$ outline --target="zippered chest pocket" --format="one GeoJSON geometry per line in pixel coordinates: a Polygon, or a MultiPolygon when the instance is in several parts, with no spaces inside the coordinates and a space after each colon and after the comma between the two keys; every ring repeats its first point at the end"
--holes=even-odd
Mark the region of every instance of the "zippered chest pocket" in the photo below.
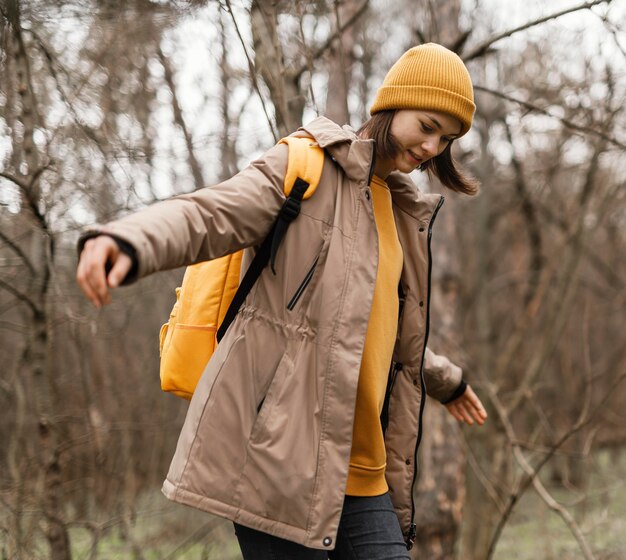
{"type": "Polygon", "coordinates": [[[313,277],[318,264],[320,258],[320,254],[318,254],[299,285],[288,302],[287,307],[289,311],[293,310],[304,293],[309,285],[313,277]]]}

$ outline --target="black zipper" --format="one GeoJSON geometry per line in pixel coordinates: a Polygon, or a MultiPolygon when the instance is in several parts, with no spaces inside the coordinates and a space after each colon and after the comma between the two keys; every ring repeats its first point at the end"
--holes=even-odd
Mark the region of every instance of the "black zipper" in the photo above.
{"type": "Polygon", "coordinates": [[[370,185],[374,172],[375,163],[376,159],[376,142],[372,140],[372,156],[369,170],[368,172],[368,176],[367,185],[370,185]]]}
{"type": "Polygon", "coordinates": [[[421,394],[418,431],[413,458],[413,464],[414,472],[410,490],[411,500],[411,523],[407,539],[407,551],[412,548],[416,538],[416,525],[414,521],[415,513],[414,488],[417,477],[418,470],[417,463],[417,455],[422,436],[422,425],[423,415],[426,399],[426,392],[423,374],[424,359],[429,333],[430,311],[431,287],[432,259],[431,245],[432,227],[438,212],[444,202],[444,198],[442,195],[432,215],[428,228],[427,238],[428,260],[427,293],[424,344],[420,367],[420,378],[421,394]]]}
{"type": "Polygon", "coordinates": [[[383,437],[385,435],[389,420],[389,408],[390,398],[398,373],[402,369],[402,364],[398,362],[392,362],[390,368],[384,402],[380,418],[383,433],[383,437]]]}
{"type": "Polygon", "coordinates": [[[306,288],[312,279],[314,273],[319,259],[319,255],[318,255],[304,278],[302,282],[287,305],[287,310],[293,310],[293,309],[304,292],[306,288]]]}
{"type": "MultiPolygon", "coordinates": [[[[402,363],[391,361],[389,372],[383,407],[380,418],[383,432],[383,436],[385,435],[389,419],[389,404],[392,390],[398,373],[402,368],[402,363]]],[[[404,306],[406,298],[404,292],[401,280],[398,285],[398,300],[399,304],[398,309],[398,336],[403,313],[404,306]]]]}

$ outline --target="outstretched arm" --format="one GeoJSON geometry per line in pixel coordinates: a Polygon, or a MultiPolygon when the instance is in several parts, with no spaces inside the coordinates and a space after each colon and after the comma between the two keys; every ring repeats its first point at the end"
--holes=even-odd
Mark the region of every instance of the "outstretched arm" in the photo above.
{"type": "Polygon", "coordinates": [[[288,146],[281,144],[275,146],[235,176],[224,182],[164,201],[110,223],[93,227],[82,235],[78,244],[80,259],[76,280],[87,297],[97,308],[110,302],[110,290],[123,283],[127,284],[153,272],[213,259],[261,242],[269,231],[285,199],[283,184],[288,155],[288,146]]]}

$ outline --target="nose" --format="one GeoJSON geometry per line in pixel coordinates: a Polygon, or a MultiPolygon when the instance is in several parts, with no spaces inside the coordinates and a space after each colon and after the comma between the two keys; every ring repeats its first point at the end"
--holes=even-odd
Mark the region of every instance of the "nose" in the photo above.
{"type": "Polygon", "coordinates": [[[438,140],[435,136],[431,136],[424,140],[421,148],[423,153],[429,158],[435,157],[438,153],[438,140]]]}

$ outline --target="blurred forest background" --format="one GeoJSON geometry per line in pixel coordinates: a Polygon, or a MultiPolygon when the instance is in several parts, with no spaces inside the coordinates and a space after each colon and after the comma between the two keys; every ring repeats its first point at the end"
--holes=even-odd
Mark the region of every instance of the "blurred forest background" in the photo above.
{"type": "MultiPolygon", "coordinates": [[[[84,227],[229,177],[285,134],[321,113],[356,127],[364,120],[375,90],[392,62],[409,46],[436,40],[458,52],[471,69],[478,105],[474,129],[457,144],[456,157],[483,182],[480,195],[472,199],[449,193],[434,234],[434,291],[431,347],[460,364],[488,407],[490,419],[483,429],[461,428],[434,402],[427,407],[426,440],[422,442],[415,559],[625,559],[626,547],[626,0],[566,0],[511,2],[504,0],[195,0],[0,0],[0,559],[239,559],[231,525],[216,518],[169,502],[159,493],[188,403],[159,392],[157,332],[169,313],[183,271],[164,272],[115,293],[113,305],[99,312],[90,307],[75,286],[76,238],[84,227]]],[[[415,179],[424,190],[441,190],[441,186],[418,173],[415,179]]]]}

